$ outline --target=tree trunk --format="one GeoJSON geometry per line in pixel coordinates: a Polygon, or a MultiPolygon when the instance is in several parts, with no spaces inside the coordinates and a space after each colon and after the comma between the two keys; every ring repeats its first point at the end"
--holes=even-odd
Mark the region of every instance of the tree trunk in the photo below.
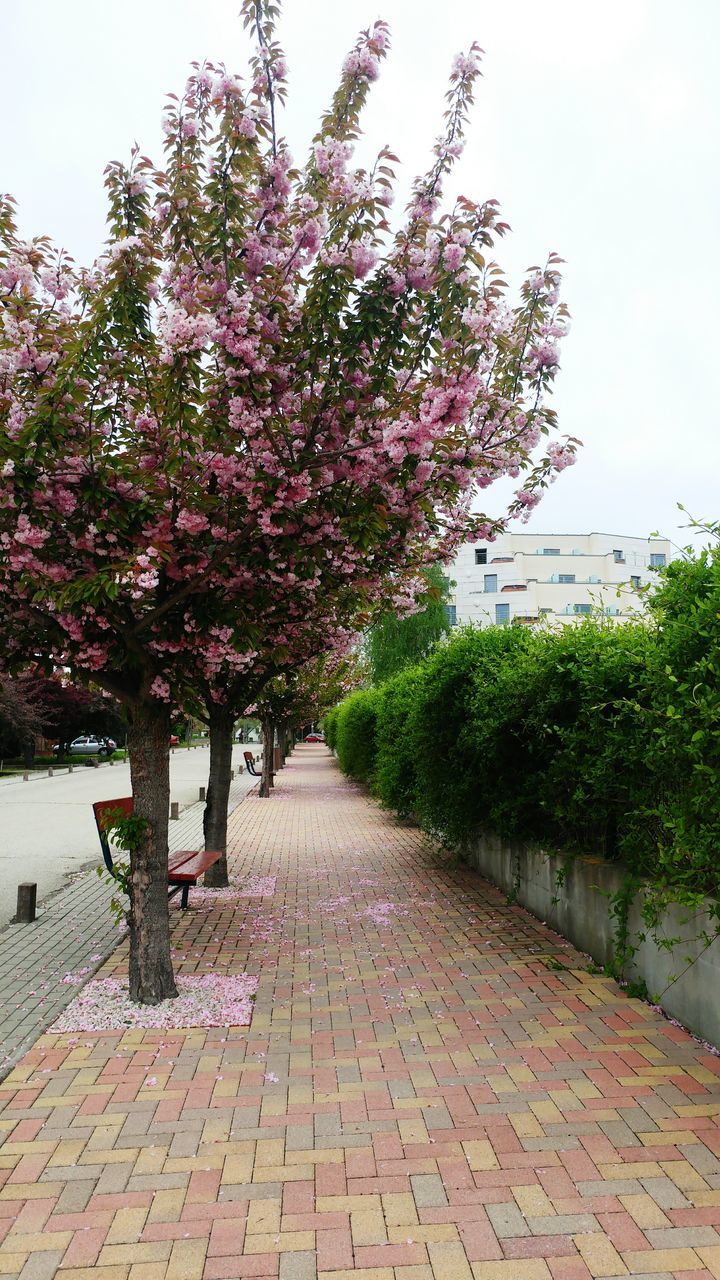
{"type": "Polygon", "coordinates": [[[288,733],[287,726],[287,722],[281,721],[278,727],[279,764],[279,768],[284,768],[287,752],[287,739],[288,733]]]}
{"type": "Polygon", "coordinates": [[[258,794],[264,798],[268,798],[273,784],[273,767],[275,727],[273,719],[267,718],[262,721],[263,729],[263,753],[262,776],[258,794]]]}
{"type": "Polygon", "coordinates": [[[166,706],[152,702],[128,710],[128,739],[134,815],[146,823],[137,846],[131,853],[130,898],[129,926],[130,930],[130,998],[137,1003],[153,1005],[178,995],[171,962],[167,880],[168,866],[169,762],[170,713],[166,706]]]}
{"type": "Polygon", "coordinates": [[[210,765],[206,804],[203,817],[203,825],[206,850],[219,851],[224,855],[205,874],[204,885],[214,888],[223,888],[229,885],[226,853],[227,841],[228,806],[231,778],[233,735],[235,716],[227,706],[210,702],[208,707],[210,734],[210,765]]]}

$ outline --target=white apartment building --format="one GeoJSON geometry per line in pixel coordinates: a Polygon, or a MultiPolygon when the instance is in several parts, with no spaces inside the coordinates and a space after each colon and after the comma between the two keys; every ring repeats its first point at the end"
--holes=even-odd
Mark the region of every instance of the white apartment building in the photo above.
{"type": "Polygon", "coordinates": [[[638,589],[654,580],[653,569],[670,562],[672,545],[664,539],[648,539],[598,533],[577,535],[506,533],[492,542],[463,545],[448,573],[455,585],[451,592],[449,609],[451,620],[459,624],[534,623],[544,620],[557,625],[567,623],[600,609],[619,623],[643,611],[643,598],[638,589]]]}

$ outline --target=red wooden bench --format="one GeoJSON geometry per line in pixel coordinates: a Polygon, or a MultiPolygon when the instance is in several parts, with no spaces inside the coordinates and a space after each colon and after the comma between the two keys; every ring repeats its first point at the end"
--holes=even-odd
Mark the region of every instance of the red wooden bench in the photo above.
{"type": "MultiPolygon", "coordinates": [[[[223,856],[220,852],[202,850],[198,851],[170,851],[168,865],[168,875],[169,897],[182,892],[181,904],[182,910],[187,907],[190,887],[196,884],[200,876],[223,856]]],[[[101,801],[92,804],[104,860],[108,870],[112,875],[115,871],[110,845],[106,831],[106,826],[111,828],[119,816],[130,817],[133,813],[133,797],[101,801]]]]}
{"type": "Polygon", "coordinates": [[[255,767],[255,762],[253,754],[251,751],[244,751],[243,756],[247,771],[251,776],[258,777],[262,776],[261,772],[258,772],[255,767]]]}

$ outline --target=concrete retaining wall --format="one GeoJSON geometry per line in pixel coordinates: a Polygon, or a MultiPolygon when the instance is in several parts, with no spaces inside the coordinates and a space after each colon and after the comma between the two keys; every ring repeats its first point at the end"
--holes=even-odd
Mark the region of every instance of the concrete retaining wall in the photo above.
{"type": "MultiPolygon", "coordinates": [[[[536,847],[482,833],[466,844],[463,857],[485,877],[510,894],[515,887],[515,899],[602,965],[610,963],[613,953],[614,922],[610,914],[609,898],[620,889],[624,876],[623,868],[594,857],[578,857],[571,860],[561,884],[557,884],[564,867],[563,860],[536,847]]],[[[629,913],[630,940],[638,948],[626,970],[627,979],[644,980],[650,993],[671,1016],[712,1044],[720,1046],[720,939],[707,948],[702,940],[703,931],[715,932],[708,908],[689,916],[684,908],[670,907],[657,936],[682,939],[670,952],[648,937],[640,943],[639,939],[643,931],[641,890],[629,913]]]]}

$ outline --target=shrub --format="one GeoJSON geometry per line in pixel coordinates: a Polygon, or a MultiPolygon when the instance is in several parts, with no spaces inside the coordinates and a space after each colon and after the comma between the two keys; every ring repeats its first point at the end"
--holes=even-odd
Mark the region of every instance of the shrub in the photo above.
{"type": "Polygon", "coordinates": [[[657,879],[682,883],[690,893],[693,888],[718,895],[720,889],[720,645],[720,525],[706,527],[717,538],[713,548],[671,563],[661,574],[659,589],[650,602],[658,627],[659,640],[655,666],[654,716],[647,744],[648,762],[657,780],[657,812],[662,834],[657,850],[657,879]]]}
{"type": "Polygon", "coordinates": [[[376,744],[376,721],[379,698],[377,689],[365,689],[354,692],[340,705],[336,727],[336,749],[341,769],[351,777],[364,782],[371,782],[375,764],[376,744]]]}
{"type": "Polygon", "coordinates": [[[379,688],[376,736],[376,761],[373,789],[383,805],[393,810],[401,817],[406,818],[414,814],[417,806],[417,759],[418,747],[413,735],[410,722],[416,705],[421,696],[421,686],[426,671],[422,664],[405,669],[379,688]]]}
{"type": "Polygon", "coordinates": [[[337,730],[337,723],[340,709],[338,705],[325,712],[322,721],[322,727],[326,743],[334,752],[336,748],[337,730]]]}
{"type": "Polygon", "coordinates": [[[422,825],[448,843],[457,844],[486,817],[489,777],[492,761],[482,748],[473,721],[474,692],[478,684],[494,685],[505,656],[521,654],[532,641],[532,636],[522,628],[493,627],[479,630],[469,627],[454,633],[448,644],[439,646],[424,664],[424,675],[408,726],[416,753],[416,812],[422,825]]]}

